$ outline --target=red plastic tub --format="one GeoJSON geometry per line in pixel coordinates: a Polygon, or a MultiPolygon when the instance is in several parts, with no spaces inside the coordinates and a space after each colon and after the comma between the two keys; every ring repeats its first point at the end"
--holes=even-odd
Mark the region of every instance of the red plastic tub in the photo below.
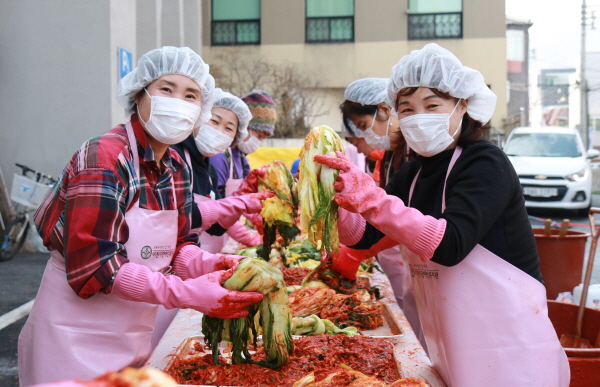
{"type": "Polygon", "coordinates": [[[569,230],[565,236],[558,236],[559,230],[553,229],[550,236],[544,235],[544,229],[538,228],[533,228],[537,248],[540,261],[540,270],[546,286],[547,295],[547,299],[551,300],[555,300],[560,292],[572,292],[574,287],[581,284],[586,242],[591,233],[569,230]]]}
{"type": "MultiPolygon", "coordinates": [[[[600,348],[590,348],[588,349],[564,349],[568,357],[571,370],[571,380],[570,387],[585,387],[600,386],[600,348]]],[[[577,318],[578,306],[573,304],[567,304],[548,300],[548,309],[549,317],[554,327],[559,338],[563,334],[575,334],[577,318]]],[[[588,339],[592,345],[598,344],[600,333],[600,310],[586,308],[584,315],[582,327],[582,337],[588,339]]]]}

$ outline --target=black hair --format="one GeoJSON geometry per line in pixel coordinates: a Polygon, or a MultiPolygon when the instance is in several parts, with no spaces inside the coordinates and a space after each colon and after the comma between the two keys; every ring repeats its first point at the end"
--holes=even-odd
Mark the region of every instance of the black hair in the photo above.
{"type": "Polygon", "coordinates": [[[356,136],[352,128],[349,123],[351,120],[351,115],[357,116],[366,115],[374,115],[377,113],[378,105],[365,105],[355,102],[349,100],[345,100],[340,106],[343,118],[343,123],[348,131],[352,136],[356,136]]]}

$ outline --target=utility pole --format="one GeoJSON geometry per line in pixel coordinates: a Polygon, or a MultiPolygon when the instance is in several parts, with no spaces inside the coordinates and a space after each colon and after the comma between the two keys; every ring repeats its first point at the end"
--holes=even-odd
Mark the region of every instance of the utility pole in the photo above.
{"type": "Polygon", "coordinates": [[[588,93],[585,73],[586,53],[586,0],[582,0],[582,13],[581,36],[581,58],[580,65],[581,63],[580,74],[580,94],[581,96],[580,101],[581,107],[580,111],[581,115],[580,120],[580,132],[586,150],[590,148],[591,140],[589,136],[588,100],[588,93]]]}

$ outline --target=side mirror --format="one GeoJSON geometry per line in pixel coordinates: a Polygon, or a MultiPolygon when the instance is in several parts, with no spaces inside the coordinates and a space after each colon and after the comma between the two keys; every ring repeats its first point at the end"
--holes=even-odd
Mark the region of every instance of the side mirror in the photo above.
{"type": "Polygon", "coordinates": [[[600,157],[600,151],[599,151],[596,149],[591,149],[587,151],[587,157],[588,159],[592,159],[600,157]]]}

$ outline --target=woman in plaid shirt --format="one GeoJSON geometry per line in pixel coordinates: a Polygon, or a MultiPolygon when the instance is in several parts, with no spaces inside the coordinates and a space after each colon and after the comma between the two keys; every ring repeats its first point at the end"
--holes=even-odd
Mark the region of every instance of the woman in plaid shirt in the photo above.
{"type": "MultiPolygon", "coordinates": [[[[84,143],[71,159],[54,188],[35,215],[36,226],[52,256],[47,265],[34,306],[19,338],[19,373],[21,386],[78,378],[93,378],[109,370],[143,365],[150,351],[150,342],[158,303],[170,308],[192,308],[208,315],[224,318],[242,317],[248,313],[244,308],[262,299],[262,294],[229,291],[220,286],[242,257],[206,253],[198,247],[198,236],[190,231],[190,173],[181,157],[167,146],[183,141],[209,119],[214,97],[214,81],[202,59],[189,48],[165,47],[148,52],[139,60],[138,67],[120,81],[116,98],[131,116],[130,121],[84,143]]],[[[258,211],[265,195],[254,194],[230,199],[210,209],[229,216],[234,212],[258,211]]]]}

